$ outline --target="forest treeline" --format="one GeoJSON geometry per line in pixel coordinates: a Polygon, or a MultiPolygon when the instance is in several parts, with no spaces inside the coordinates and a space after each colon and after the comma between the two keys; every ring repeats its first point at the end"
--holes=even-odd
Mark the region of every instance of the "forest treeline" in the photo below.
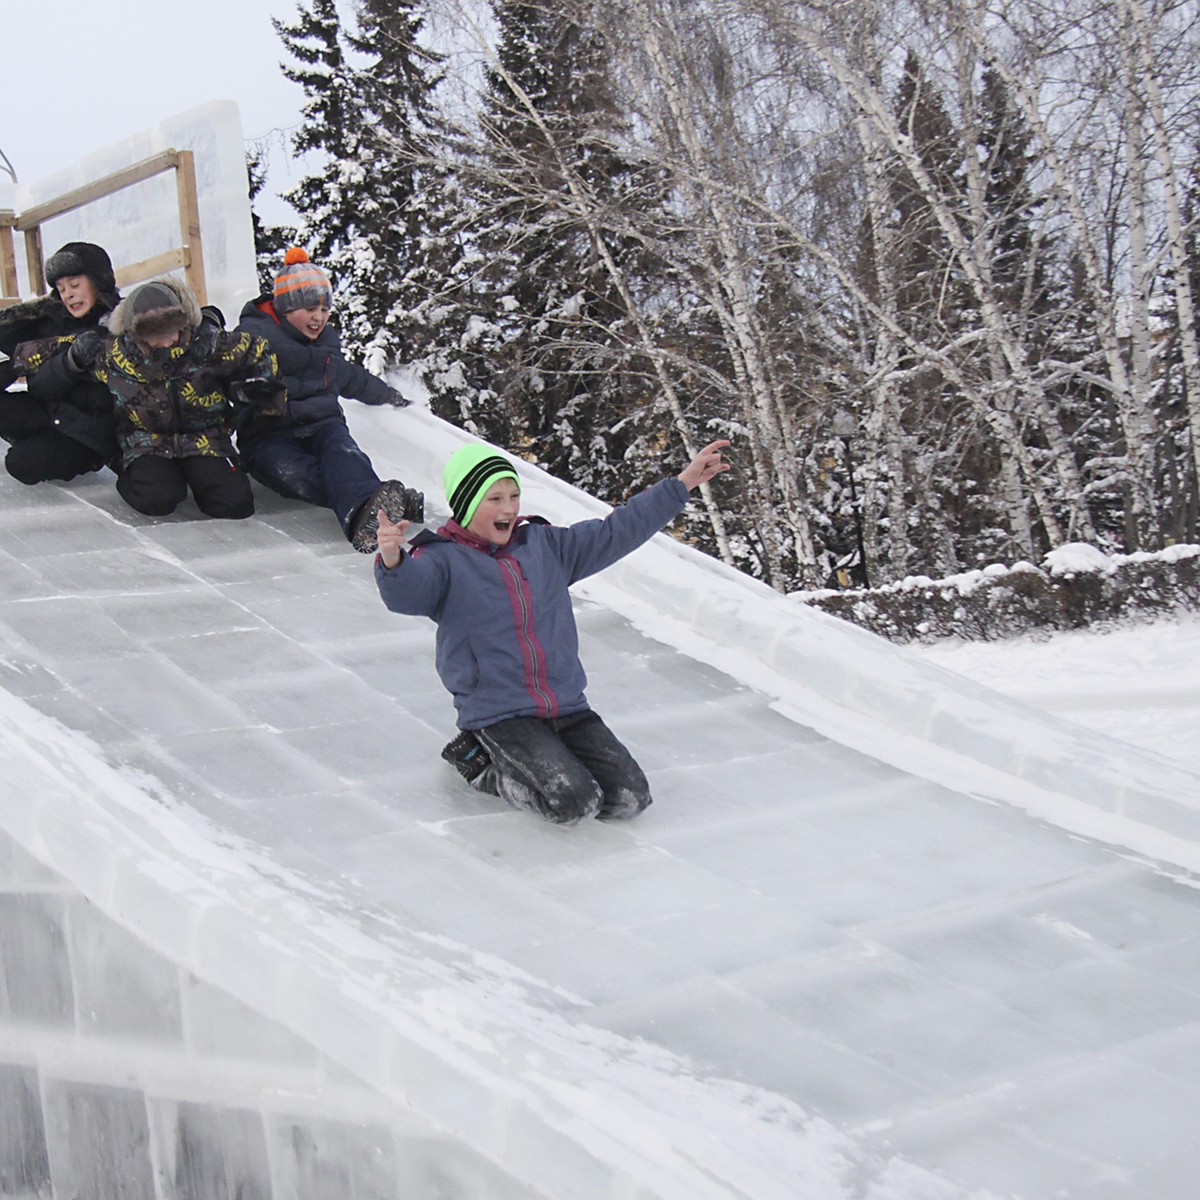
{"type": "MultiPolygon", "coordinates": [[[[708,486],[680,535],[781,590],[819,587],[832,578],[873,585],[1029,559],[1073,540],[1128,553],[1196,540],[1200,451],[1200,253],[1200,64],[1197,5],[1156,0],[823,0],[490,0],[361,0],[345,18],[334,0],[301,0],[296,20],[276,27],[307,106],[293,150],[320,164],[289,193],[299,229],[257,228],[264,272],[277,270],[280,246],[296,238],[334,275],[343,340],[370,363],[405,362],[420,372],[437,413],[615,503],[719,437],[732,438],[737,470],[708,486]]],[[[252,194],[264,181],[252,159],[252,194]]]]}

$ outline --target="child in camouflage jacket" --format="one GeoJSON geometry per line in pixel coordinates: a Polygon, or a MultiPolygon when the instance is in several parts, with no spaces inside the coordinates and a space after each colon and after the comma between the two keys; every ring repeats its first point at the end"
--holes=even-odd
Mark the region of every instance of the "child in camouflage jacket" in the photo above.
{"type": "Polygon", "coordinates": [[[228,333],[217,309],[201,309],[190,288],[169,276],[138,285],[110,316],[107,334],[91,330],[77,336],[65,355],[54,357],[55,343],[29,343],[18,348],[18,365],[30,371],[40,366],[97,379],[112,392],[120,453],[116,490],[133,509],[155,517],[173,512],[191,490],[200,510],[211,517],[241,519],[255,511],[251,486],[238,461],[232,439],[233,402],[243,403],[266,415],[282,412],[285,396],[274,355],[263,340],[245,333],[228,333]]]}

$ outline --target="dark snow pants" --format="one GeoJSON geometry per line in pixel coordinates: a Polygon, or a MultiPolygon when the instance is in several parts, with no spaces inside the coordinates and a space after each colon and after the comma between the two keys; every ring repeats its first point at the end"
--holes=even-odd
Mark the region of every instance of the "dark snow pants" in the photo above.
{"type": "Polygon", "coordinates": [[[625,819],[639,815],[651,802],[648,780],[635,760],[598,715],[590,710],[560,718],[511,718],[474,731],[493,761],[476,783],[477,788],[498,795],[513,808],[530,810],[555,823],[573,825],[586,818],[625,819]]]}
{"type": "Polygon", "coordinates": [[[105,464],[101,455],[82,443],[61,432],[42,403],[23,392],[12,395],[0,394],[0,436],[12,444],[4,460],[9,474],[24,484],[34,484],[47,481],[65,481],[100,469],[105,464]]]}
{"type": "Polygon", "coordinates": [[[169,515],[186,498],[189,486],[201,511],[210,517],[228,519],[245,519],[254,513],[254,502],[249,479],[237,464],[226,458],[207,455],[199,455],[176,459],[153,454],[143,454],[124,467],[118,475],[117,490],[124,500],[137,511],[150,516],[169,515]]]}
{"type": "Polygon", "coordinates": [[[339,421],[327,421],[302,431],[287,430],[239,448],[248,471],[254,479],[282,496],[332,509],[349,538],[357,511],[382,483],[367,456],[355,442],[347,426],[339,421]]]}

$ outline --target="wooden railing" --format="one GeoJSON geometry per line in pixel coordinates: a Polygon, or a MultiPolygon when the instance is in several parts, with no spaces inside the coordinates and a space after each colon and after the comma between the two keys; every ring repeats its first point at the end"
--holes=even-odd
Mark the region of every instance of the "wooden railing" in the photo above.
{"type": "MultiPolygon", "coordinates": [[[[170,149],[19,213],[0,209],[0,306],[18,303],[20,298],[13,229],[23,233],[29,285],[33,296],[45,293],[42,224],[171,169],[175,174],[181,245],[144,260],[115,269],[117,284],[123,287],[182,267],[186,281],[203,306],[207,300],[193,151],[170,149]]],[[[94,239],[103,244],[103,234],[94,239]]]]}

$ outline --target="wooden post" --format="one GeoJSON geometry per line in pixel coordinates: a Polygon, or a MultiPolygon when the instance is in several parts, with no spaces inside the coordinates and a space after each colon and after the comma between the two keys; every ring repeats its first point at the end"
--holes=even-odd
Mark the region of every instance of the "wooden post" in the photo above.
{"type": "Polygon", "coordinates": [[[27,264],[27,273],[32,296],[40,296],[46,289],[43,272],[44,268],[43,247],[40,225],[24,229],[24,234],[27,264]]]}
{"type": "Polygon", "coordinates": [[[176,167],[176,179],[181,235],[185,261],[185,276],[190,287],[203,307],[207,302],[206,287],[197,190],[193,152],[189,150],[179,151],[176,167]]]}
{"type": "Polygon", "coordinates": [[[19,298],[19,292],[14,243],[12,232],[16,219],[15,214],[9,210],[2,210],[0,214],[0,303],[11,301],[16,302],[19,298]]]}

